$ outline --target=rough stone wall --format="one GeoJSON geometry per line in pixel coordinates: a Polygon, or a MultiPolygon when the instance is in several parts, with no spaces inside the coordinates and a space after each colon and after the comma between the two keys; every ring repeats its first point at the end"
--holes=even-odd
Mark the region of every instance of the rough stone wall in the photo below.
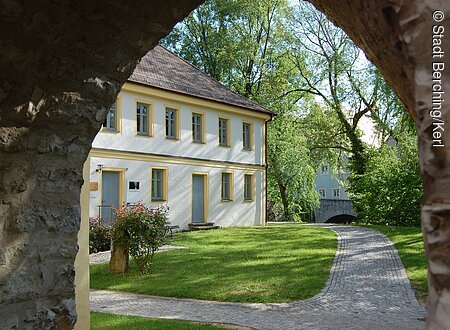
{"type": "Polygon", "coordinates": [[[173,25],[203,1],[199,0],[76,1],[39,1],[9,0],[0,2],[0,168],[0,329],[16,328],[21,329],[59,329],[72,328],[76,318],[74,298],[74,261],[77,251],[77,236],[80,220],[80,188],[82,184],[82,169],[93,139],[103,121],[106,111],[140,58],[171,30],[173,25]]]}
{"type": "Polygon", "coordinates": [[[422,176],[425,194],[422,204],[422,225],[429,266],[429,295],[427,306],[429,314],[427,326],[432,329],[448,329],[450,325],[450,146],[450,103],[448,99],[450,92],[450,15],[450,2],[446,0],[375,0],[371,1],[349,0],[338,1],[328,0],[309,0],[320,10],[324,12],[338,25],[342,27],[365,52],[368,57],[379,69],[398,94],[409,112],[415,119],[419,135],[419,149],[422,176]],[[444,102],[439,102],[440,111],[430,114],[433,109],[432,98],[432,89],[442,89],[444,102]],[[432,63],[442,63],[446,70],[439,70],[439,64],[432,63]],[[444,123],[444,132],[438,127],[439,123],[444,123]],[[439,57],[438,51],[444,53],[444,57],[439,57]],[[437,48],[433,51],[433,42],[437,48]]]}
{"type": "Polygon", "coordinates": [[[353,209],[352,204],[350,200],[325,199],[320,199],[320,207],[314,210],[315,218],[316,223],[323,223],[335,216],[342,215],[350,215],[356,217],[356,215],[353,209]]]}

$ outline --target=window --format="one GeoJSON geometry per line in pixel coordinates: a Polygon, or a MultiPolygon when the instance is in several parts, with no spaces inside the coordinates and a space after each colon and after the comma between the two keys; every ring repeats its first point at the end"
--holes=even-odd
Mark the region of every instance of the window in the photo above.
{"type": "Polygon", "coordinates": [[[338,188],[333,188],[333,197],[336,198],[340,197],[340,189],[338,188]]]}
{"type": "Polygon", "coordinates": [[[203,143],[203,114],[193,113],[192,116],[192,136],[193,142],[198,143],[203,143]]]}
{"type": "Polygon", "coordinates": [[[108,110],[107,115],[105,121],[103,125],[103,129],[105,130],[112,131],[118,131],[117,122],[117,102],[118,101],[114,102],[110,109],[108,110]]]}
{"type": "Polygon", "coordinates": [[[152,177],[151,178],[151,200],[154,201],[166,201],[167,199],[167,173],[166,169],[153,168],[151,172],[152,177]]]}
{"type": "Polygon", "coordinates": [[[140,183],[139,181],[129,181],[128,184],[128,190],[130,191],[137,192],[139,191],[140,183]]]}
{"type": "Polygon", "coordinates": [[[177,128],[178,125],[177,120],[177,112],[178,110],[171,108],[166,108],[166,117],[165,121],[166,131],[166,138],[173,139],[178,139],[177,128]]]}
{"type": "Polygon", "coordinates": [[[229,146],[229,129],[228,124],[229,126],[229,120],[224,118],[219,118],[219,145],[222,146],[229,146]]]}
{"type": "Polygon", "coordinates": [[[327,174],[328,172],[328,165],[322,165],[321,170],[322,174],[327,174]]]}
{"type": "Polygon", "coordinates": [[[249,174],[245,174],[244,177],[244,201],[253,201],[253,175],[249,174]]]}
{"type": "Polygon", "coordinates": [[[243,129],[243,149],[246,150],[252,150],[252,124],[244,122],[242,127],[243,129]]]}
{"type": "Polygon", "coordinates": [[[221,181],[222,179],[221,186],[221,200],[224,201],[231,201],[232,199],[232,173],[226,172],[222,172],[222,176],[221,181]]]}
{"type": "Polygon", "coordinates": [[[137,102],[136,108],[136,112],[137,134],[142,135],[150,135],[149,123],[150,121],[150,105],[145,103],[137,102]]]}
{"type": "Polygon", "coordinates": [[[319,189],[318,191],[320,199],[321,198],[325,198],[326,196],[326,190],[324,189],[319,189]]]}

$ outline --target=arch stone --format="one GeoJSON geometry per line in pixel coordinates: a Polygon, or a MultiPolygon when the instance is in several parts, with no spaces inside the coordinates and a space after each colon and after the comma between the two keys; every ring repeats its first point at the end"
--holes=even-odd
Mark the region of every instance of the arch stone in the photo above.
{"type": "Polygon", "coordinates": [[[331,218],[335,216],[342,215],[347,215],[351,216],[356,217],[356,213],[353,211],[352,204],[350,200],[325,199],[320,199],[320,207],[314,210],[315,218],[315,222],[320,223],[325,223],[331,218]]]}
{"type": "Polygon", "coordinates": [[[74,294],[74,260],[77,253],[77,235],[80,225],[80,191],[83,167],[92,142],[104,119],[106,110],[114,100],[124,82],[134,69],[138,60],[164,36],[169,33],[173,26],[203,1],[198,0],[76,1],[35,1],[14,0],[0,2],[0,120],[0,329],[61,329],[72,328],[76,320],[74,294]]]}
{"type": "MultiPolygon", "coordinates": [[[[76,1],[37,1],[12,0],[0,2],[0,70],[2,78],[0,84],[0,328],[15,326],[22,328],[58,329],[71,328],[75,322],[74,301],[74,261],[77,250],[77,236],[80,220],[80,189],[82,182],[82,169],[92,141],[121,86],[142,56],[180,20],[203,1],[197,0],[76,1]]],[[[444,328],[450,324],[450,159],[450,136],[448,127],[442,134],[442,147],[433,147],[433,132],[435,121],[430,115],[433,62],[440,60],[448,68],[441,71],[441,81],[445,94],[449,94],[450,42],[440,46],[446,55],[443,59],[432,59],[432,25],[441,25],[450,33],[450,7],[447,0],[341,0],[309,0],[348,33],[380,70],[415,119],[418,131],[422,175],[425,193],[422,210],[424,235],[429,263],[430,293],[428,303],[429,317],[427,321],[430,328],[444,328]],[[440,9],[446,18],[440,23],[433,21],[432,12],[440,9]]],[[[450,122],[450,102],[443,102],[440,117],[446,124],[450,122]]]]}

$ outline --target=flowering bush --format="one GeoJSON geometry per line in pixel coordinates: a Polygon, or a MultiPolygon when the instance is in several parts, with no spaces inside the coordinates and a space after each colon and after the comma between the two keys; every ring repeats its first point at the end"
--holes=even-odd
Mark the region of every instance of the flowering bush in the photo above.
{"type": "Polygon", "coordinates": [[[104,224],[102,224],[101,220],[97,217],[89,217],[89,253],[95,253],[103,251],[107,251],[110,250],[111,240],[111,226],[104,224]]]}
{"type": "Polygon", "coordinates": [[[123,206],[115,210],[116,220],[113,224],[113,243],[123,246],[134,259],[141,274],[148,273],[153,262],[154,253],[165,243],[165,224],[167,220],[167,215],[168,209],[165,205],[157,208],[149,208],[139,202],[138,204],[130,206],[123,206]]]}

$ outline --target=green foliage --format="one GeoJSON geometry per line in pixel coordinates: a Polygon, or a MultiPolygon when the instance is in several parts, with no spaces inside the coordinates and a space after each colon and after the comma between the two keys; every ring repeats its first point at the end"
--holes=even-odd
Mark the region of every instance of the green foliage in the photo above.
{"type": "Polygon", "coordinates": [[[275,219],[281,219],[286,221],[293,220],[294,215],[297,215],[297,219],[301,220],[308,217],[318,200],[314,187],[316,169],[311,160],[306,138],[301,132],[301,123],[296,117],[287,113],[276,116],[268,128],[268,162],[270,165],[268,169],[268,197],[274,213],[275,219]],[[274,210],[282,208],[283,212],[281,216],[274,210]]]}
{"type": "Polygon", "coordinates": [[[110,250],[111,242],[111,226],[102,223],[98,217],[97,218],[89,217],[89,253],[95,253],[103,251],[107,251],[110,250]]]}
{"type": "Polygon", "coordinates": [[[155,251],[165,243],[165,224],[167,220],[168,208],[163,206],[156,208],[149,208],[139,203],[131,206],[123,206],[115,210],[116,221],[113,224],[113,244],[117,244],[124,247],[134,259],[141,274],[149,273],[152,265],[155,251]]]}
{"type": "Polygon", "coordinates": [[[394,226],[415,227],[420,227],[420,203],[423,196],[423,191],[419,168],[416,137],[412,135],[404,135],[396,147],[384,144],[380,149],[374,149],[369,152],[366,170],[366,174],[358,176],[351,187],[349,196],[358,213],[361,222],[371,224],[378,224],[394,226]]]}
{"type": "Polygon", "coordinates": [[[115,275],[108,273],[107,264],[94,265],[90,266],[91,287],[97,289],[115,290],[170,297],[187,298],[221,301],[248,302],[284,302],[308,298],[318,294],[325,284],[336,252],[337,244],[336,235],[328,229],[294,224],[286,225],[259,227],[233,227],[210,231],[184,232],[179,233],[168,243],[187,247],[186,249],[157,253],[155,257],[155,263],[151,274],[140,275],[135,266],[131,263],[129,272],[124,275],[115,275]]]}
{"type": "Polygon", "coordinates": [[[90,312],[91,324],[91,329],[96,330],[146,330],[150,329],[155,330],[211,330],[226,329],[219,326],[188,321],[164,319],[155,319],[144,317],[103,313],[95,312],[90,312]]]}

